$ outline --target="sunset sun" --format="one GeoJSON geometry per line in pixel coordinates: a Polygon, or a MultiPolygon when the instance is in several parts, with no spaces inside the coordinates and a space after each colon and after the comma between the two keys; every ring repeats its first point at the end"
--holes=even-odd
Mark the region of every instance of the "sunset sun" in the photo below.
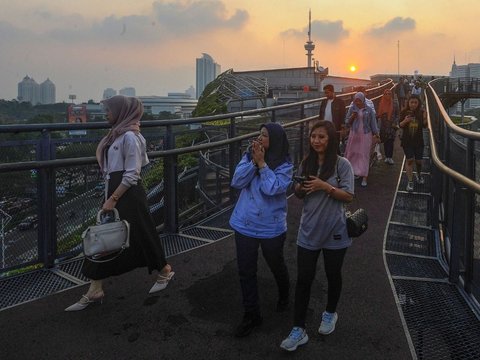
{"type": "Polygon", "coordinates": [[[355,65],[351,65],[349,69],[350,69],[351,72],[355,72],[357,69],[355,65]]]}

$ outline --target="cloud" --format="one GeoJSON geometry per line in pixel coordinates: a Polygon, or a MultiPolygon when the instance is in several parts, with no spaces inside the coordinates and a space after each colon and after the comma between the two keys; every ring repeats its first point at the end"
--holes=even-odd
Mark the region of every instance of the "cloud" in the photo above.
{"type": "Polygon", "coordinates": [[[173,34],[188,35],[192,35],[199,32],[203,32],[218,29],[236,29],[240,28],[247,22],[249,15],[247,11],[237,9],[231,17],[228,17],[225,5],[222,1],[212,0],[207,1],[187,2],[182,1],[178,2],[157,1],[153,3],[154,15],[162,29],[166,29],[173,34]]]}
{"type": "Polygon", "coordinates": [[[409,17],[405,18],[399,17],[395,17],[387,22],[382,26],[373,26],[369,31],[368,29],[367,34],[372,36],[379,37],[393,33],[396,33],[413,30],[416,28],[416,21],[409,17]]]}
{"type": "MultiPolygon", "coordinates": [[[[217,30],[240,29],[247,23],[250,14],[245,10],[237,9],[229,16],[225,3],[219,0],[174,1],[159,0],[154,2],[148,13],[144,14],[134,14],[126,16],[119,16],[111,15],[94,22],[90,21],[77,14],[64,14],[60,16],[50,11],[44,10],[38,10],[34,12],[36,18],[50,24],[56,24],[56,28],[52,28],[36,33],[29,31],[30,35],[37,35],[44,41],[49,39],[70,44],[78,42],[99,43],[112,42],[152,43],[164,40],[171,40],[189,38],[193,36],[217,30]]],[[[7,29],[10,34],[20,35],[21,30],[5,23],[0,27],[7,29]]]]}
{"type": "MultiPolygon", "coordinates": [[[[338,41],[349,36],[349,30],[343,28],[343,21],[339,20],[338,21],[318,20],[314,20],[311,24],[311,34],[312,40],[318,40],[333,43],[338,41]]],[[[301,30],[295,29],[289,29],[280,33],[281,36],[287,36],[301,38],[308,38],[308,27],[306,27],[301,30]]]]}

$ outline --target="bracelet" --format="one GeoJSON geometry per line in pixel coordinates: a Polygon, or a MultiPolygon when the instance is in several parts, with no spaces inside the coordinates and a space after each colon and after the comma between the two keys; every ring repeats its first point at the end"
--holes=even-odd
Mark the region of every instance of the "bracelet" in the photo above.
{"type": "Polygon", "coordinates": [[[119,200],[119,196],[114,194],[112,194],[111,197],[114,201],[118,202],[119,200]]]}

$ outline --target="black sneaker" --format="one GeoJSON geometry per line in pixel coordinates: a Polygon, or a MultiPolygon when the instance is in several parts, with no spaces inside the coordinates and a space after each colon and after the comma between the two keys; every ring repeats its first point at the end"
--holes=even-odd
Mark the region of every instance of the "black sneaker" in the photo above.
{"type": "Polygon", "coordinates": [[[260,326],[262,323],[263,319],[261,315],[257,313],[252,313],[246,312],[248,313],[245,313],[242,321],[236,328],[234,333],[235,337],[243,337],[247,336],[251,333],[254,328],[260,326]]]}

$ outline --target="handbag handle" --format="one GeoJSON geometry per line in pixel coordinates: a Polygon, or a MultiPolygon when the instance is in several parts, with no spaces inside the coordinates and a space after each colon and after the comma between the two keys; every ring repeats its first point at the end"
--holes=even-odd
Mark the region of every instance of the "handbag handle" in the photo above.
{"type": "Polygon", "coordinates": [[[114,220],[116,221],[120,221],[120,218],[118,210],[116,208],[112,208],[114,209],[106,211],[102,209],[101,209],[97,212],[97,216],[96,220],[97,224],[101,224],[102,222],[101,216],[105,213],[111,211],[114,213],[114,220]]]}

